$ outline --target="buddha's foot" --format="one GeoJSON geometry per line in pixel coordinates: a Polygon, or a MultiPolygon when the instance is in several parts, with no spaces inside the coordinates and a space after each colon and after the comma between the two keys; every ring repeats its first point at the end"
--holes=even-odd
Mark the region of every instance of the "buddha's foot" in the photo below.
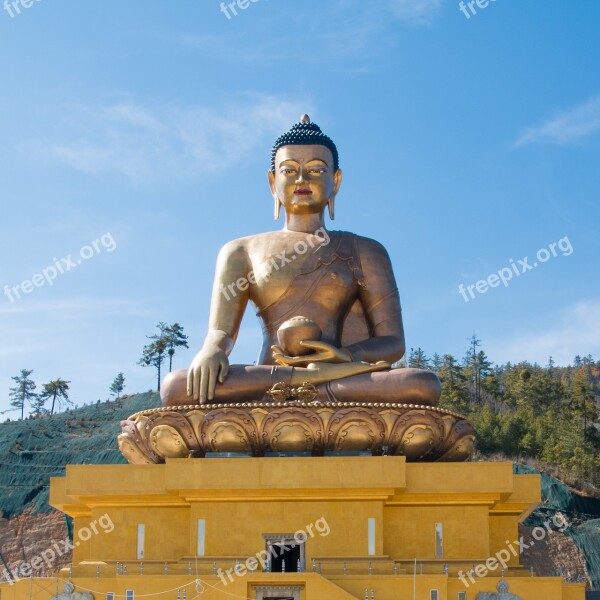
{"type": "MultiPolygon", "coordinates": [[[[438,408],[415,404],[320,401],[300,394],[296,399],[285,401],[179,406],[154,409],[137,413],[121,423],[122,429],[118,439],[120,449],[130,463],[141,464],[163,463],[166,458],[203,457],[210,453],[240,453],[257,457],[270,453],[301,453],[316,456],[340,452],[358,452],[376,455],[403,455],[410,461],[445,461],[456,462],[468,460],[472,454],[475,437],[471,424],[463,416],[438,408]]],[[[312,390],[310,385],[295,389],[308,393],[312,390]]]]}

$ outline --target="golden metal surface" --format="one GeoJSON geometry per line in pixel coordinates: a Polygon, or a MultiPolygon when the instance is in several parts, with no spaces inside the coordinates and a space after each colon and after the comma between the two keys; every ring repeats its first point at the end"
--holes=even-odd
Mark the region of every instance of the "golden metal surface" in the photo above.
{"type": "Polygon", "coordinates": [[[303,344],[303,342],[320,340],[322,333],[321,328],[313,321],[302,316],[297,316],[283,323],[278,329],[277,334],[278,344],[282,351],[292,356],[303,356],[311,352],[311,348],[303,344]]]}
{"type": "MultiPolygon", "coordinates": [[[[389,364],[403,357],[405,346],[399,296],[390,259],[383,246],[374,240],[345,232],[326,230],[323,213],[327,207],[333,219],[335,198],[341,187],[342,171],[336,167],[333,151],[324,145],[313,143],[305,145],[283,145],[276,150],[273,171],[267,172],[277,219],[282,205],[285,211],[285,224],[282,230],[245,237],[228,243],[221,250],[218,257],[210,311],[209,330],[202,348],[194,358],[188,371],[175,371],[167,377],[162,387],[162,399],[165,406],[210,402],[260,401],[276,381],[284,380],[291,387],[307,382],[317,386],[339,381],[344,383],[319,392],[324,396],[345,401],[369,398],[401,402],[413,401],[435,405],[440,395],[440,383],[434,373],[389,369],[389,364]],[[263,327],[263,346],[258,366],[230,367],[228,357],[233,348],[248,301],[255,306],[263,327]],[[303,345],[298,339],[286,339],[286,323],[300,315],[315,325],[307,328],[303,345]],[[312,352],[306,356],[300,356],[299,346],[312,352]],[[268,365],[282,365],[275,375],[268,365]],[[284,341],[277,339],[278,330],[284,341]]],[[[301,124],[310,125],[310,117],[302,115],[301,124]]]]}
{"type": "Polygon", "coordinates": [[[166,458],[201,457],[208,452],[239,452],[261,457],[267,452],[308,452],[317,456],[329,451],[362,451],[376,454],[405,455],[409,461],[461,461],[469,458],[473,449],[474,437],[472,426],[460,415],[433,407],[379,403],[356,403],[291,401],[285,402],[169,407],[140,412],[122,423],[122,432],[119,436],[119,446],[129,462],[137,464],[162,463],[166,458]]]}
{"type": "Polygon", "coordinates": [[[315,399],[319,394],[318,390],[314,385],[304,382],[300,387],[292,388],[283,382],[279,382],[272,387],[266,394],[275,400],[280,402],[293,399],[297,399],[304,402],[309,402],[315,399]]]}
{"type": "MultiPolygon", "coordinates": [[[[132,463],[158,463],[170,457],[203,456],[208,452],[242,452],[261,457],[266,452],[309,452],[316,456],[328,451],[362,451],[405,455],[410,460],[465,460],[471,456],[474,438],[471,425],[461,416],[435,408],[442,388],[435,373],[411,368],[391,369],[389,364],[404,356],[405,346],[400,300],[390,259],[382,245],[371,239],[341,231],[327,231],[324,222],[325,208],[333,219],[335,199],[342,183],[342,172],[337,168],[337,150],[328,138],[321,143],[299,143],[294,131],[277,148],[268,178],[275,205],[275,219],[284,207],[285,224],[282,230],[245,237],[226,244],[219,253],[212,295],[208,335],[188,370],[175,371],[166,377],[161,390],[163,409],[144,411],[123,422],[118,446],[132,463]],[[252,302],[263,325],[263,350],[257,365],[228,365],[247,303],[252,302]]],[[[306,114],[298,128],[314,128],[306,114]]]]}

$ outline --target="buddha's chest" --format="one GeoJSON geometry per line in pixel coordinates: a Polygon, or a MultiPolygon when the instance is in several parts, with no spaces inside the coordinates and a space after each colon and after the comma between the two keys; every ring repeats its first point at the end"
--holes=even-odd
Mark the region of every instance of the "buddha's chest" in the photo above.
{"type": "Polygon", "coordinates": [[[353,261],[336,255],[326,255],[321,258],[296,254],[293,249],[266,256],[253,260],[253,272],[255,283],[250,290],[251,299],[259,310],[274,303],[281,303],[287,305],[298,303],[308,306],[319,307],[332,316],[341,310],[345,310],[358,296],[358,284],[353,261]]]}

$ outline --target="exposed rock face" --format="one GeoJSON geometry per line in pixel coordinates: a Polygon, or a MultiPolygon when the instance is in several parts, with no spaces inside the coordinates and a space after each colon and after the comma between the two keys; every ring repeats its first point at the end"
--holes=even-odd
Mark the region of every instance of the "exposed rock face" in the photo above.
{"type": "MultiPolygon", "coordinates": [[[[586,581],[589,587],[590,580],[584,555],[574,542],[571,536],[564,532],[544,529],[546,535],[541,539],[534,539],[532,533],[535,528],[519,524],[519,535],[523,537],[523,541],[528,547],[521,556],[521,564],[528,568],[532,566],[535,574],[539,576],[554,576],[561,575],[569,581],[586,581]]],[[[537,538],[541,538],[541,531],[536,532],[537,538]]]]}
{"type": "MultiPolygon", "coordinates": [[[[56,511],[34,515],[32,510],[28,509],[23,513],[10,519],[0,518],[0,551],[14,579],[29,576],[30,572],[26,569],[31,568],[31,573],[38,576],[47,575],[70,563],[71,559],[71,550],[67,543],[67,529],[64,515],[56,511]]],[[[7,581],[9,578],[4,565],[0,564],[0,581],[7,581]]]]}

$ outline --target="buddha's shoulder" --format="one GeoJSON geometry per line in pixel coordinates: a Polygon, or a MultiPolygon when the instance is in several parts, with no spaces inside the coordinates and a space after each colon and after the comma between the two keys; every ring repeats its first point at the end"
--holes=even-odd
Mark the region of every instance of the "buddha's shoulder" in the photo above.
{"type": "Polygon", "coordinates": [[[254,248],[283,235],[281,231],[271,231],[242,237],[230,241],[223,245],[220,251],[221,254],[232,254],[240,252],[249,252],[254,248]]]}
{"type": "Polygon", "coordinates": [[[339,236],[346,236],[348,240],[352,240],[361,255],[387,256],[387,251],[381,243],[371,238],[353,233],[344,231],[331,231],[330,234],[333,239],[339,236]]]}

